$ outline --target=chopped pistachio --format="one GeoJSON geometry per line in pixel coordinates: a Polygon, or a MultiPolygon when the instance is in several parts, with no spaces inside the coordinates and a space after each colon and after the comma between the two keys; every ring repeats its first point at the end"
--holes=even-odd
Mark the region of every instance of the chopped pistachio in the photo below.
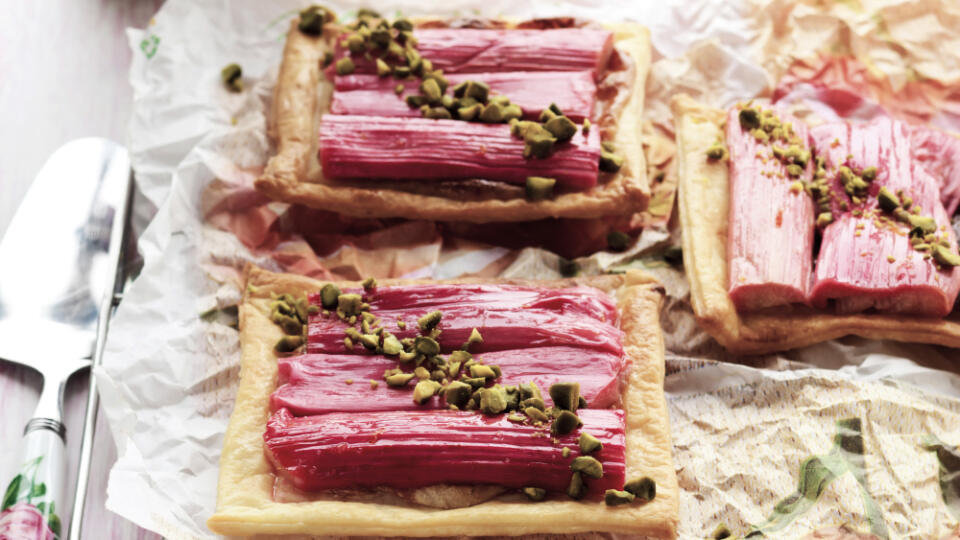
{"type": "Polygon", "coordinates": [[[477,103],[470,106],[465,107],[461,107],[457,109],[457,113],[459,118],[466,121],[470,121],[474,119],[479,115],[483,108],[482,104],[477,103]]]}
{"type": "Polygon", "coordinates": [[[457,97],[463,97],[472,98],[482,103],[487,103],[489,96],[489,86],[485,83],[479,81],[469,80],[462,83],[458,87],[462,86],[461,92],[457,93],[456,87],[455,90],[457,97]]]}
{"type": "Polygon", "coordinates": [[[354,62],[348,57],[344,57],[336,62],[336,73],[339,75],[348,75],[354,72],[355,68],[354,62]]]}
{"type": "Polygon", "coordinates": [[[606,489],[604,497],[604,501],[607,506],[615,506],[632,503],[635,497],[631,492],[612,489],[606,489]]]}
{"type": "Polygon", "coordinates": [[[540,501],[544,499],[546,495],[546,490],[542,488],[530,487],[526,487],[521,490],[530,500],[535,501],[540,501]]]}
{"type": "Polygon", "coordinates": [[[526,127],[523,136],[525,142],[524,157],[529,157],[544,158],[549,156],[557,139],[549,132],[538,124],[534,123],[526,127]]]}
{"type": "Polygon", "coordinates": [[[426,104],[426,101],[424,97],[419,95],[412,94],[405,97],[405,101],[409,107],[420,107],[426,104]]]}
{"type": "Polygon", "coordinates": [[[302,332],[303,324],[297,319],[281,314],[277,312],[272,319],[275,324],[279,325],[286,335],[297,335],[302,332]]]}
{"type": "Polygon", "coordinates": [[[586,487],[579,472],[574,472],[567,490],[567,495],[574,499],[578,499],[582,498],[586,491],[586,487]]]}
{"type": "Polygon", "coordinates": [[[340,288],[333,284],[327,284],[320,290],[321,302],[322,306],[326,309],[335,309],[339,304],[338,300],[341,294],[340,288]]]}
{"type": "Polygon", "coordinates": [[[425,336],[419,336],[415,338],[414,349],[418,352],[427,356],[432,356],[440,353],[440,347],[436,340],[425,336]]]}
{"type": "Polygon", "coordinates": [[[623,157],[608,151],[602,151],[600,156],[599,167],[601,171],[612,173],[619,171],[623,163],[623,157]]]}
{"type": "Polygon", "coordinates": [[[420,85],[420,90],[426,99],[428,103],[436,103],[440,102],[442,95],[439,85],[436,80],[431,78],[432,79],[425,79],[420,85]]]}
{"type": "Polygon", "coordinates": [[[538,387],[535,382],[532,381],[527,383],[522,383],[518,385],[520,392],[520,399],[525,400],[533,398],[542,398],[542,395],[538,387]]]}
{"type": "Polygon", "coordinates": [[[360,8],[357,12],[357,19],[381,19],[381,14],[373,9],[365,8],[360,8]]]}
{"type": "Polygon", "coordinates": [[[470,346],[483,343],[483,339],[480,333],[477,328],[473,328],[467,340],[462,347],[463,350],[468,350],[470,346]]]}
{"type": "Polygon", "coordinates": [[[395,66],[393,69],[393,74],[395,78],[399,79],[403,79],[408,78],[411,74],[411,69],[407,66],[395,66]]]}
{"type": "Polygon", "coordinates": [[[360,35],[355,33],[348,36],[346,40],[346,46],[352,54],[362,54],[365,50],[364,38],[360,35]]]}
{"type": "Polygon", "coordinates": [[[559,116],[565,116],[561,109],[555,104],[557,103],[551,103],[548,108],[551,111],[556,115],[559,116]]]}
{"type": "Polygon", "coordinates": [[[498,414],[507,409],[507,403],[505,394],[502,388],[496,387],[491,388],[484,388],[480,390],[480,410],[486,414],[498,414]]]}
{"type": "Polygon", "coordinates": [[[242,73],[242,69],[240,65],[235,63],[232,63],[221,69],[221,79],[228,89],[234,92],[239,92],[243,90],[242,73]]]}
{"type": "Polygon", "coordinates": [[[578,409],[584,409],[588,408],[588,404],[587,402],[581,394],[578,399],[578,409]]]}
{"type": "Polygon", "coordinates": [[[899,198],[885,186],[882,186],[878,193],[878,206],[883,210],[887,212],[892,212],[901,206],[899,198]]]}
{"type": "Polygon", "coordinates": [[[561,452],[563,458],[568,458],[571,452],[569,448],[568,447],[564,447],[561,452]]]}
{"type": "Polygon", "coordinates": [[[484,387],[487,382],[485,378],[479,377],[466,377],[460,380],[463,382],[471,386],[472,388],[477,389],[484,387]]]}
{"type": "Polygon", "coordinates": [[[939,243],[932,246],[932,253],[933,259],[943,266],[953,267],[956,266],[960,266],[960,256],[956,252],[942,244],[939,243]]]}
{"type": "Polygon", "coordinates": [[[526,198],[531,201],[539,201],[552,198],[553,192],[556,182],[555,178],[551,178],[536,176],[531,176],[526,178],[525,188],[526,198]]]}
{"type": "Polygon", "coordinates": [[[654,480],[648,477],[645,477],[629,481],[624,485],[624,490],[631,493],[641,500],[648,501],[653,500],[656,495],[656,484],[654,480]]]}
{"type": "Polygon", "coordinates": [[[298,29],[302,32],[309,35],[316,36],[322,35],[323,25],[326,22],[335,20],[335,15],[327,9],[317,5],[313,5],[300,12],[300,19],[298,25],[298,29]]]}
{"type": "Polygon", "coordinates": [[[452,362],[462,363],[472,359],[472,355],[468,352],[463,350],[455,350],[450,354],[449,359],[452,362]]]}
{"type": "Polygon", "coordinates": [[[558,117],[558,115],[548,108],[542,111],[539,116],[538,119],[539,122],[544,124],[553,119],[558,117]]]}
{"type": "Polygon", "coordinates": [[[403,363],[407,363],[415,360],[417,353],[413,351],[403,351],[398,354],[398,361],[403,363]]]}
{"type": "Polygon", "coordinates": [[[461,381],[455,381],[448,384],[444,390],[444,398],[447,404],[455,405],[461,408],[465,405],[472,395],[473,390],[471,386],[461,381]]]}
{"type": "Polygon", "coordinates": [[[444,108],[451,109],[455,109],[459,108],[458,100],[452,96],[448,95],[444,95],[441,99],[441,104],[444,108]]]}
{"type": "Polygon", "coordinates": [[[816,223],[816,227],[824,227],[828,225],[833,222],[833,217],[831,212],[822,212],[817,216],[816,223]]]}
{"type": "Polygon", "coordinates": [[[551,432],[555,435],[566,435],[582,425],[581,420],[573,413],[566,410],[562,410],[554,421],[551,427],[551,432]]]}
{"type": "Polygon", "coordinates": [[[412,23],[408,19],[402,18],[398,18],[393,22],[392,27],[400,31],[412,31],[414,27],[412,23]]]}
{"type": "Polygon", "coordinates": [[[502,104],[495,102],[489,102],[480,113],[479,120],[486,123],[503,123],[505,120],[505,108],[502,104]]]}
{"type": "Polygon", "coordinates": [[[512,413],[506,416],[508,421],[516,423],[522,423],[526,421],[526,417],[522,415],[514,413],[512,413]]]}
{"type": "Polygon", "coordinates": [[[441,385],[435,381],[429,380],[422,380],[416,384],[413,394],[413,401],[418,404],[422,405],[432,398],[437,393],[441,387],[441,385]]]}
{"type": "MultiPolygon", "coordinates": [[[[377,57],[376,62],[377,73],[379,77],[385,77],[389,76],[392,72],[392,68],[383,60],[377,57]]],[[[402,92],[402,87],[398,93],[402,92]]]]}
{"type": "Polygon", "coordinates": [[[727,149],[723,144],[718,142],[710,146],[706,151],[706,155],[709,160],[715,161],[722,160],[727,158],[727,149]]]}
{"type": "Polygon", "coordinates": [[[510,104],[505,107],[503,111],[503,117],[504,121],[508,122],[513,120],[517,120],[522,118],[523,113],[522,108],[518,105],[514,104],[510,104]]]}
{"type": "Polygon", "coordinates": [[[861,177],[868,182],[872,182],[876,178],[878,170],[876,166],[871,166],[866,168],[861,171],[861,177]]]}
{"type": "Polygon", "coordinates": [[[739,112],[738,117],[741,128],[746,131],[750,131],[759,127],[760,127],[760,116],[757,109],[749,107],[745,107],[739,112]]]}
{"type": "Polygon", "coordinates": [[[530,397],[521,401],[520,405],[522,408],[533,407],[538,409],[542,411],[546,409],[544,401],[539,397],[530,397]]]}
{"type": "Polygon", "coordinates": [[[373,379],[370,379],[369,381],[370,387],[371,389],[375,389],[378,388],[379,384],[379,382],[373,379]]]}
{"type": "Polygon", "coordinates": [[[288,335],[283,337],[275,344],[275,350],[282,353],[291,352],[299,348],[304,342],[302,336],[296,335],[288,335]]]}
{"type": "Polygon", "coordinates": [[[388,385],[392,387],[401,387],[405,386],[414,378],[414,374],[410,373],[396,373],[384,377],[388,385]]]}
{"type": "Polygon", "coordinates": [[[423,111],[423,115],[425,118],[436,119],[452,119],[453,117],[449,110],[443,107],[433,107],[427,109],[423,111]]]}
{"type": "Polygon", "coordinates": [[[570,469],[575,472],[579,472],[591,478],[597,479],[602,478],[603,474],[602,464],[596,459],[590,456],[578,456],[571,462],[570,469]]]}
{"type": "Polygon", "coordinates": [[[399,340],[392,334],[389,334],[384,337],[382,348],[384,354],[392,356],[393,355],[397,355],[403,352],[403,347],[399,340]]]}
{"type": "Polygon", "coordinates": [[[591,123],[589,119],[590,118],[584,118],[581,130],[585,136],[589,131],[591,128],[591,123]]]}
{"type": "Polygon", "coordinates": [[[328,50],[324,53],[324,57],[322,61],[322,68],[326,68],[332,64],[334,59],[334,53],[328,50]]]}
{"type": "Polygon", "coordinates": [[[354,346],[354,344],[350,337],[345,337],[343,341],[344,345],[347,350],[352,350],[354,346]]]}
{"type": "Polygon", "coordinates": [[[575,123],[565,116],[558,116],[545,123],[544,127],[548,131],[556,138],[558,142],[564,142],[569,140],[576,134],[577,128],[575,123]]]}
{"type": "Polygon", "coordinates": [[[539,409],[531,406],[523,409],[524,414],[536,422],[545,422],[549,420],[549,417],[543,412],[539,409]]]}
{"type": "Polygon", "coordinates": [[[570,411],[575,411],[577,408],[580,389],[580,384],[575,382],[562,382],[551,385],[549,389],[549,394],[556,407],[570,411]]]}
{"type": "Polygon", "coordinates": [[[422,332],[426,333],[434,329],[442,320],[442,312],[438,311],[432,311],[418,319],[418,326],[421,331],[422,332]]]}
{"type": "Polygon", "coordinates": [[[582,454],[588,454],[602,450],[602,443],[595,437],[586,432],[581,432],[578,442],[582,454]]]}
{"type": "Polygon", "coordinates": [[[621,251],[626,250],[629,246],[632,238],[627,234],[621,231],[612,231],[607,234],[606,240],[608,249],[615,251],[621,251]]]}
{"type": "Polygon", "coordinates": [[[786,167],[787,174],[791,177],[794,178],[800,177],[803,173],[803,168],[796,164],[791,164],[786,167]]]}
{"type": "Polygon", "coordinates": [[[497,376],[495,371],[490,366],[478,364],[474,364],[469,368],[471,376],[475,378],[481,377],[488,379],[496,378],[497,376]]]}
{"type": "Polygon", "coordinates": [[[430,372],[424,367],[421,366],[414,369],[414,374],[418,379],[423,380],[430,378],[430,372]]]}
{"type": "Polygon", "coordinates": [[[361,334],[359,342],[367,349],[373,351],[379,349],[379,337],[375,334],[361,334]]]}

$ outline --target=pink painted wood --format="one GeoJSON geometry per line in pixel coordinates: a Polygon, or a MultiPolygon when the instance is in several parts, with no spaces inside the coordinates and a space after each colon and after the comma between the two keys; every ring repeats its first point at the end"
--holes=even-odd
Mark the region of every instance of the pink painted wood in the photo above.
{"type": "MultiPolygon", "coordinates": [[[[46,2],[2,2],[0,23],[0,118],[5,119],[0,132],[0,165],[0,236],[5,232],[15,211],[43,162],[57,147],[71,139],[86,136],[104,136],[125,143],[132,93],[126,78],[131,56],[124,31],[125,27],[145,27],[163,0],[128,2],[108,0],[55,0],[46,2]]],[[[27,369],[0,361],[0,483],[5,487],[19,465],[21,435],[39,397],[40,377],[27,369]]],[[[83,538],[152,539],[161,538],[106,510],[104,504],[108,472],[116,457],[115,447],[102,414],[98,419],[83,538]]],[[[69,463],[68,494],[62,514],[64,531],[69,525],[88,379],[86,374],[76,376],[68,386],[65,402],[69,463]]]]}

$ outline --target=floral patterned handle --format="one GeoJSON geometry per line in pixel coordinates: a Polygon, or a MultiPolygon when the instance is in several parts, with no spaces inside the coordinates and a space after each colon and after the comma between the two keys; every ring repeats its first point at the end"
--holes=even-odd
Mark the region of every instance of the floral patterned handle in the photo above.
{"type": "Polygon", "coordinates": [[[60,422],[46,418],[36,418],[28,422],[24,439],[25,449],[25,459],[20,471],[7,486],[0,504],[0,540],[56,540],[60,538],[61,524],[57,511],[56,501],[61,499],[65,469],[63,427],[60,422]]]}

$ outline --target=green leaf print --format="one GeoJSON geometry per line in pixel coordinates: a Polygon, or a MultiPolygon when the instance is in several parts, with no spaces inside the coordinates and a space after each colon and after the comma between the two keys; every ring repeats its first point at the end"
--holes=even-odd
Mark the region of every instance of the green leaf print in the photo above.
{"type": "Polygon", "coordinates": [[[13,479],[8,486],[3,498],[2,506],[0,506],[0,512],[14,505],[17,501],[21,483],[23,478],[22,474],[17,474],[13,479]]]}

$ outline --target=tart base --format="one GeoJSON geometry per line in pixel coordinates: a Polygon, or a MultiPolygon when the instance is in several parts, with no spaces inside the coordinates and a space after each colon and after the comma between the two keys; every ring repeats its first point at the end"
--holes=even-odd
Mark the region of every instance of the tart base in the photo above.
{"type": "MultiPolygon", "coordinates": [[[[270,293],[302,295],[323,286],[323,282],[299,276],[272,273],[252,267],[247,269],[247,290],[239,310],[242,358],[239,389],[222,450],[216,511],[207,524],[217,534],[244,536],[278,534],[368,536],[515,536],[529,534],[565,535],[592,532],[622,533],[674,539],[678,523],[679,490],[671,452],[671,442],[663,387],[664,351],[659,315],[663,294],[660,284],[644,273],[632,271],[624,275],[549,281],[487,280],[454,280],[446,283],[510,283],[550,287],[590,285],[613,294],[620,312],[625,354],[630,361],[622,392],[626,421],[626,461],[628,478],[648,476],[657,482],[657,498],[645,504],[608,507],[601,501],[576,501],[565,499],[531,502],[515,493],[463,508],[441,509],[409,504],[323,500],[291,503],[273,501],[275,474],[263,451],[263,435],[269,414],[269,396],[276,386],[277,366],[273,345],[283,334],[269,319],[270,293]]],[[[383,280],[382,285],[416,284],[423,281],[383,280]]],[[[356,283],[341,283],[341,287],[360,286],[356,283]]]]}
{"type": "Polygon", "coordinates": [[[321,38],[306,35],[299,31],[295,19],[288,32],[279,76],[272,103],[269,133],[276,143],[277,151],[255,184],[257,189],[273,199],[360,217],[397,217],[446,221],[490,222],[503,221],[529,221],[554,217],[577,218],[594,218],[611,215],[628,215],[645,209],[651,196],[642,141],[642,115],[644,107],[645,85],[651,61],[649,31],[643,26],[625,23],[604,25],[614,33],[614,48],[632,59],[635,77],[630,95],[621,112],[614,142],[625,159],[622,173],[586,191],[561,194],[550,200],[531,202],[523,198],[473,201],[381,188],[368,188],[339,185],[324,179],[317,157],[317,138],[322,111],[328,110],[332,84],[323,78],[320,66],[329,44],[321,38]]]}
{"type": "Polygon", "coordinates": [[[729,202],[729,171],[727,162],[707,162],[706,149],[725,136],[721,124],[726,118],[725,111],[706,106],[681,93],[671,101],[677,138],[678,170],[678,201],[684,262],[690,286],[691,303],[699,324],[723,346],[732,352],[744,354],[760,354],[801,347],[847,335],[856,335],[872,339],[883,339],[960,347],[960,315],[955,312],[942,319],[921,318],[873,313],[838,315],[801,306],[783,306],[752,313],[738,313],[728,294],[728,268],[726,254],[729,202]]]}

